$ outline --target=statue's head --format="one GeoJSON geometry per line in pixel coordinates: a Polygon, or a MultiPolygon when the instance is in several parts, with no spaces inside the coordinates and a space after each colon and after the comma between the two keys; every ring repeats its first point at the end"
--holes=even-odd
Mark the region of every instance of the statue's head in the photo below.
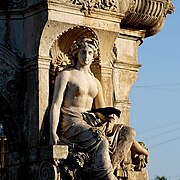
{"type": "Polygon", "coordinates": [[[91,47],[89,48],[93,49],[94,55],[94,60],[98,55],[98,41],[94,38],[83,37],[83,38],[78,39],[80,40],[74,41],[74,42],[71,47],[70,53],[71,55],[70,57],[72,65],[76,65],[78,59],[77,59],[78,57],[77,56],[80,49],[84,47],[91,47]]]}

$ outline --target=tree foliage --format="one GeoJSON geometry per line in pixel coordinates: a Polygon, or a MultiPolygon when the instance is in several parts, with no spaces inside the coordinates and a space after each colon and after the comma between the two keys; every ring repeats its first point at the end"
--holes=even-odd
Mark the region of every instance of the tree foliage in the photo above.
{"type": "Polygon", "coordinates": [[[155,180],[166,180],[168,179],[164,176],[156,176],[155,180]]]}

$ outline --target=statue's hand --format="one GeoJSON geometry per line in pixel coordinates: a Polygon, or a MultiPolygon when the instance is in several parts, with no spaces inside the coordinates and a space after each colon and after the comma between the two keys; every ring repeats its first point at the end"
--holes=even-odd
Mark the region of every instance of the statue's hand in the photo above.
{"type": "Polygon", "coordinates": [[[56,145],[58,143],[59,139],[58,135],[56,133],[52,135],[51,134],[50,141],[50,145],[56,145]]]}

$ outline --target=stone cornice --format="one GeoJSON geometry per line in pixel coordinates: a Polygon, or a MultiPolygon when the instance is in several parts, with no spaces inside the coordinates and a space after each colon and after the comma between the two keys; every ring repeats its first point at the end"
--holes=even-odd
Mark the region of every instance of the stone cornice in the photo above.
{"type": "Polygon", "coordinates": [[[51,58],[49,57],[39,57],[38,60],[38,68],[41,69],[45,69],[49,70],[50,68],[50,64],[51,58]]]}
{"type": "Polygon", "coordinates": [[[111,77],[112,76],[112,72],[113,68],[109,65],[105,64],[100,64],[97,62],[98,63],[93,63],[91,66],[92,69],[96,71],[95,74],[99,76],[100,76],[103,75],[101,76],[111,77]],[[100,71],[97,71],[98,68],[100,71]]]}
{"type": "Polygon", "coordinates": [[[20,20],[34,15],[40,13],[44,11],[47,11],[47,3],[46,3],[42,1],[42,2],[37,3],[37,4],[26,7],[21,6],[23,7],[12,8],[4,9],[0,9],[0,19],[7,19],[7,14],[9,17],[9,19],[20,19],[20,20]]]}
{"type": "Polygon", "coordinates": [[[124,39],[139,40],[140,38],[144,38],[145,36],[145,30],[133,30],[133,31],[128,29],[124,29],[122,27],[119,31],[119,33],[118,37],[124,38],[124,39]]]}
{"type": "Polygon", "coordinates": [[[71,8],[72,11],[74,11],[74,9],[78,10],[79,13],[85,16],[91,15],[91,14],[95,12],[95,13],[99,12],[107,14],[113,14],[113,13],[117,15],[122,14],[124,14],[124,10],[122,11],[119,10],[123,7],[127,10],[128,9],[130,5],[129,1],[133,1],[131,0],[125,0],[128,1],[124,3],[123,1],[119,2],[118,0],[111,0],[104,2],[106,1],[98,0],[90,0],[92,1],[86,0],[61,0],[63,1],[55,0],[48,0],[48,6],[53,4],[60,7],[66,6],[66,9],[71,8]]]}
{"type": "Polygon", "coordinates": [[[102,76],[105,75],[109,77],[113,76],[112,75],[112,67],[107,65],[102,64],[100,65],[102,76]]]}
{"type": "Polygon", "coordinates": [[[169,12],[169,14],[173,13],[174,9],[174,7],[171,2],[171,0],[134,0],[134,2],[126,13],[126,15],[122,21],[121,22],[121,27],[134,29],[141,30],[146,30],[146,37],[149,36],[151,36],[159,32],[162,28],[163,27],[166,16],[169,12]]]}
{"type": "Polygon", "coordinates": [[[38,57],[34,57],[26,59],[26,60],[23,67],[23,71],[30,71],[40,69],[49,69],[50,67],[50,63],[51,59],[50,57],[40,56],[38,57]]]}
{"type": "MultiPolygon", "coordinates": [[[[167,14],[171,14],[174,10],[174,6],[172,5],[171,0],[131,0],[111,1],[116,4],[117,10],[113,10],[111,2],[108,6],[103,0],[102,4],[95,5],[97,2],[100,3],[100,1],[91,1],[93,8],[89,11],[87,7],[88,13],[82,13],[81,10],[84,6],[82,2],[87,2],[87,0],[82,0],[80,4],[78,0],[74,1],[68,0],[70,1],[64,0],[60,1],[58,0],[54,0],[42,1],[31,6],[27,6],[26,0],[10,0],[9,7],[0,6],[0,19],[7,19],[7,14],[9,19],[21,19],[26,18],[35,14],[43,12],[48,12],[50,20],[55,14],[51,12],[56,10],[56,17],[59,11],[63,17],[62,18],[66,20],[66,16],[70,14],[73,15],[77,15],[74,18],[76,24],[81,24],[80,19],[82,22],[82,17],[88,17],[85,25],[93,26],[94,21],[93,24],[89,24],[92,19],[96,19],[101,20],[103,25],[101,25],[104,30],[109,28],[103,26],[109,22],[112,22],[107,26],[112,26],[112,23],[118,24],[120,22],[120,27],[127,29],[144,30],[146,31],[145,36],[151,36],[159,32],[162,28],[167,14]],[[76,18],[78,17],[81,18],[81,19],[76,18]]],[[[61,20],[61,17],[58,17],[59,20],[61,20]]],[[[84,20],[81,25],[84,25],[84,20]]],[[[94,25],[97,26],[97,24],[94,25]]]]}
{"type": "Polygon", "coordinates": [[[61,1],[53,0],[49,0],[48,3],[48,19],[50,20],[59,21],[72,24],[72,23],[75,24],[91,27],[95,27],[111,31],[112,30],[118,32],[119,30],[119,23],[124,16],[125,15],[117,12],[113,12],[100,9],[94,9],[91,13],[91,14],[84,15],[80,10],[80,7],[71,3],[64,3],[61,1]],[[73,17],[73,22],[72,20],[73,17]]]}
{"type": "Polygon", "coordinates": [[[127,63],[120,61],[115,61],[113,65],[114,68],[120,69],[124,69],[128,70],[135,71],[137,72],[141,66],[140,64],[133,64],[127,63]]]}
{"type": "Polygon", "coordinates": [[[17,9],[26,7],[27,3],[27,0],[2,0],[0,5],[0,9],[4,9],[2,10],[7,9],[17,9]]]}
{"type": "Polygon", "coordinates": [[[26,59],[26,60],[23,67],[23,71],[26,72],[34,70],[37,70],[38,68],[38,66],[37,57],[34,57],[30,58],[26,59]]]}

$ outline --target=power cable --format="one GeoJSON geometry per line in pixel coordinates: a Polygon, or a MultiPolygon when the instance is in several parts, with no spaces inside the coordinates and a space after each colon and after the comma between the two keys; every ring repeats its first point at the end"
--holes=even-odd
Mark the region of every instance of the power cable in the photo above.
{"type": "Polygon", "coordinates": [[[149,146],[149,148],[157,147],[158,146],[166,144],[170,142],[175,141],[179,139],[180,139],[180,135],[179,137],[174,138],[160,143],[149,146]]]}
{"type": "Polygon", "coordinates": [[[154,138],[161,136],[165,134],[168,134],[175,131],[180,129],[180,126],[179,128],[171,129],[173,130],[166,131],[162,133],[151,136],[146,138],[142,139],[142,141],[148,140],[154,138]]]}
{"type": "Polygon", "coordinates": [[[176,121],[174,122],[168,123],[163,125],[152,128],[138,132],[138,134],[146,133],[152,131],[165,127],[172,125],[179,124],[180,122],[180,121],[176,121]]]}
{"type": "Polygon", "coordinates": [[[166,84],[152,85],[135,85],[132,87],[141,88],[145,88],[158,87],[169,87],[176,86],[180,86],[180,83],[174,83],[170,84],[166,84]]]}

